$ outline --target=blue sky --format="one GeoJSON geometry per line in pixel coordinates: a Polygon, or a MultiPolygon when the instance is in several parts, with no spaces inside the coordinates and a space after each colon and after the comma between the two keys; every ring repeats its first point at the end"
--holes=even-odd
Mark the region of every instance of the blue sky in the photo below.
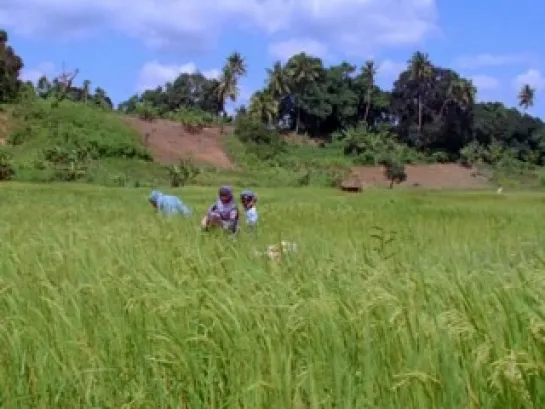
{"type": "Polygon", "coordinates": [[[8,30],[10,42],[25,61],[24,78],[34,80],[43,74],[50,76],[59,74],[64,63],[66,70],[80,69],[79,82],[86,78],[105,89],[116,103],[145,88],[163,84],[181,72],[199,70],[209,76],[216,76],[227,55],[236,49],[247,59],[249,74],[242,82],[240,103],[245,103],[253,91],[264,83],[266,67],[278,59],[284,60],[296,52],[304,51],[322,57],[327,65],[346,60],[361,66],[366,59],[373,58],[379,67],[378,83],[389,88],[414,51],[426,51],[434,63],[454,69],[475,82],[480,100],[500,100],[511,106],[516,105],[516,96],[521,84],[528,83],[536,88],[536,104],[529,112],[545,118],[545,29],[541,21],[544,9],[542,1],[530,0],[515,3],[509,0],[490,2],[415,0],[96,0],[2,0],[0,4],[0,26],[8,30]]]}

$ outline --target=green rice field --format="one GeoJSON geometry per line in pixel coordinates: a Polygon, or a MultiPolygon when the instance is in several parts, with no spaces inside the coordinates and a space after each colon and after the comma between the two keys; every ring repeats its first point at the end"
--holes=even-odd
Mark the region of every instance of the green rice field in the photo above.
{"type": "Polygon", "coordinates": [[[215,198],[215,189],[191,188],[169,191],[180,196],[195,211],[192,219],[158,217],[147,202],[148,190],[68,185],[0,184],[0,400],[2,408],[106,408],[307,409],[544,408],[545,397],[545,195],[524,193],[370,191],[354,196],[327,189],[258,189],[261,224],[256,235],[243,230],[237,240],[199,232],[199,219],[215,198]],[[274,262],[255,253],[283,240],[297,243],[298,251],[274,262]]]}

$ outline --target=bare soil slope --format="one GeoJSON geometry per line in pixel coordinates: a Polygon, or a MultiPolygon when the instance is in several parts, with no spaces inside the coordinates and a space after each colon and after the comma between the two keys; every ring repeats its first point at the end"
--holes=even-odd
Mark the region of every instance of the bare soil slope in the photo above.
{"type": "MultiPolygon", "coordinates": [[[[167,164],[177,163],[181,158],[190,157],[203,164],[211,165],[219,168],[232,170],[236,168],[225,152],[223,145],[223,137],[218,128],[191,129],[177,122],[159,119],[150,123],[135,117],[124,117],[123,120],[130,126],[137,130],[153,155],[155,160],[167,164]]],[[[463,189],[482,188],[488,185],[486,178],[480,176],[472,169],[455,164],[436,164],[432,165],[406,165],[407,181],[400,185],[410,187],[419,187],[431,189],[463,189]]],[[[384,174],[384,169],[381,165],[374,167],[353,167],[350,178],[355,179],[365,185],[389,186],[389,182],[384,174]]]]}
{"type": "MultiPolygon", "coordinates": [[[[400,185],[404,186],[421,187],[431,189],[463,189],[482,188],[488,186],[486,178],[478,175],[475,170],[456,164],[435,164],[431,165],[408,165],[405,167],[407,175],[407,180],[400,185]]],[[[375,167],[356,167],[352,169],[352,174],[366,184],[378,186],[388,186],[389,182],[384,174],[384,167],[379,166],[375,167]]]]}
{"type": "Polygon", "coordinates": [[[224,150],[222,141],[223,137],[218,128],[205,128],[196,130],[190,129],[177,122],[159,119],[150,123],[134,117],[124,117],[123,120],[130,126],[137,130],[153,156],[155,160],[167,164],[175,164],[182,158],[191,157],[196,161],[202,163],[225,169],[234,169],[235,167],[226,154],[224,150]]]}

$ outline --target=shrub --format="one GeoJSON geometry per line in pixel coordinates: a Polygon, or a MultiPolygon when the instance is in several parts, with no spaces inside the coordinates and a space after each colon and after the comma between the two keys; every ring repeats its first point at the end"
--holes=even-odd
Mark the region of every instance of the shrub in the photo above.
{"type": "Polygon", "coordinates": [[[43,153],[45,163],[53,168],[54,179],[61,181],[76,181],[86,177],[89,165],[90,157],[88,152],[84,150],[79,150],[75,149],[71,150],[57,146],[47,149],[43,153]]]}
{"type": "Polygon", "coordinates": [[[235,133],[240,141],[243,143],[248,151],[258,157],[260,160],[267,161],[273,160],[286,151],[286,145],[277,131],[273,128],[271,128],[246,116],[238,116],[235,125],[235,133]]]}
{"type": "Polygon", "coordinates": [[[195,165],[191,159],[181,159],[178,165],[174,165],[167,168],[169,176],[170,182],[171,187],[182,187],[195,180],[195,179],[200,173],[200,169],[195,165]]]}
{"type": "Polygon", "coordinates": [[[15,172],[13,164],[11,155],[7,152],[3,150],[0,150],[0,181],[4,181],[11,180],[15,174],[15,172]]]}
{"type": "Polygon", "coordinates": [[[136,112],[139,118],[143,120],[148,122],[152,122],[154,120],[158,117],[158,113],[155,107],[148,103],[144,102],[145,103],[139,103],[136,107],[136,112]]]}
{"type": "Polygon", "coordinates": [[[333,144],[342,146],[344,155],[354,157],[354,163],[362,165],[378,165],[391,155],[401,158],[406,162],[413,162],[421,156],[417,152],[406,145],[398,142],[394,134],[389,129],[382,129],[378,131],[370,131],[365,123],[356,127],[352,127],[342,131],[336,132],[332,135],[333,144]]]}
{"type": "Polygon", "coordinates": [[[407,176],[404,164],[398,160],[394,159],[388,159],[383,162],[385,169],[385,174],[386,178],[390,181],[390,189],[393,189],[394,184],[398,184],[407,180],[407,176]]]}

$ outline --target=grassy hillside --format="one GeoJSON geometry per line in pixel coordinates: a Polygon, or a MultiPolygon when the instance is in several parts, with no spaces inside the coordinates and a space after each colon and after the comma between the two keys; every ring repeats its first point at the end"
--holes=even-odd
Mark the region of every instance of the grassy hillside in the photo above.
{"type": "MultiPolygon", "coordinates": [[[[39,182],[66,181],[78,181],[113,186],[167,186],[171,184],[174,172],[182,173],[186,170],[175,166],[167,167],[153,161],[150,153],[142,143],[143,136],[133,127],[128,126],[121,114],[75,102],[65,101],[56,106],[49,100],[36,99],[21,105],[4,106],[0,119],[0,138],[5,141],[2,151],[8,154],[15,173],[13,180],[39,182]]],[[[203,185],[216,185],[220,177],[226,183],[251,186],[299,186],[311,184],[331,185],[336,174],[328,171],[329,167],[350,164],[338,151],[320,149],[308,146],[287,145],[287,150],[275,164],[267,163],[254,155],[232,134],[226,134],[223,145],[237,166],[238,170],[215,169],[211,166],[201,166],[191,179],[193,183],[203,185]]],[[[151,122],[150,129],[159,128],[153,137],[158,139],[170,137],[161,133],[161,128],[151,122]]],[[[184,136],[198,141],[198,135],[184,136]]]]}
{"type": "Polygon", "coordinates": [[[64,100],[58,107],[53,107],[51,102],[37,99],[23,105],[5,106],[4,115],[9,118],[10,132],[6,132],[4,150],[11,158],[15,172],[15,180],[41,182],[78,180],[109,185],[142,184],[150,184],[166,180],[166,172],[157,164],[153,163],[150,155],[142,144],[139,135],[125,124],[116,113],[64,100]]]}
{"type": "MultiPolygon", "coordinates": [[[[203,134],[189,134],[181,128],[173,134],[168,134],[177,126],[154,122],[139,121],[153,131],[151,141],[160,147],[150,144],[150,151],[141,142],[146,139],[142,130],[128,125],[122,114],[75,102],[63,101],[56,107],[50,100],[32,99],[24,104],[4,106],[0,111],[0,165],[8,163],[15,173],[12,179],[32,182],[77,181],[112,186],[168,186],[175,182],[203,185],[217,185],[220,178],[223,183],[253,187],[309,186],[335,186],[348,174],[350,168],[362,161],[362,155],[345,155],[346,144],[353,144],[365,154],[365,163],[375,164],[389,152],[397,151],[406,163],[433,161],[433,158],[420,157],[412,150],[393,142],[387,143],[358,129],[350,130],[348,141],[320,147],[285,140],[276,148],[269,143],[256,144],[235,134],[218,135],[214,141],[203,134]],[[189,153],[189,149],[200,149],[199,156],[214,158],[225,150],[232,162],[236,165],[235,169],[217,169],[212,165],[196,165],[190,161],[184,164],[168,166],[153,161],[150,152],[160,152],[177,158],[189,153]],[[178,146],[164,142],[174,138],[178,146]]],[[[509,187],[541,187],[545,179],[539,175],[539,171],[507,167],[496,173],[498,182],[509,187]]],[[[256,135],[253,131],[236,128],[240,132],[256,135]]]]}

